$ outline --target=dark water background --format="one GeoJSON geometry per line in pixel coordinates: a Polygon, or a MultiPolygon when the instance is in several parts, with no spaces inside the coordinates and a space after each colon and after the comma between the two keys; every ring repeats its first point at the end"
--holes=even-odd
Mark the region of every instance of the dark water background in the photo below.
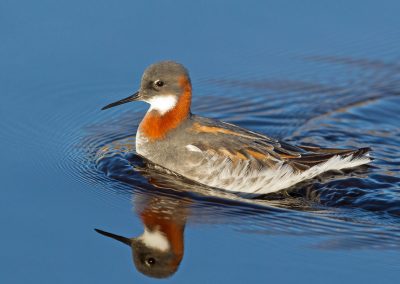
{"type": "Polygon", "coordinates": [[[144,229],[138,214],[149,200],[158,200],[165,205],[161,210],[185,208],[185,253],[178,271],[168,281],[175,283],[210,283],[255,281],[259,282],[306,283],[397,283],[400,275],[400,51],[400,24],[397,1],[337,1],[329,4],[318,1],[252,1],[237,3],[214,1],[195,3],[180,1],[39,1],[0,1],[0,132],[2,155],[0,213],[1,234],[0,283],[144,283],[157,281],[140,274],[133,266],[129,248],[95,233],[94,227],[131,237],[140,235],[144,229]],[[144,104],[130,104],[101,113],[101,107],[136,90],[142,73],[147,65],[162,59],[175,59],[186,65],[191,73],[194,92],[193,112],[223,120],[298,144],[313,144],[332,147],[372,147],[375,160],[370,166],[327,174],[294,187],[291,191],[257,200],[242,200],[232,196],[219,196],[187,181],[143,168],[143,161],[132,153],[136,128],[146,109],[144,104]]]}

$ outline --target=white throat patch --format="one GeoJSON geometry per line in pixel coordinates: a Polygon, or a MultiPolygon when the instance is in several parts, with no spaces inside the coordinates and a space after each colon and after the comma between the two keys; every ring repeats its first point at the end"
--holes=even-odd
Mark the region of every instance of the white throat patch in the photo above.
{"type": "Polygon", "coordinates": [[[165,95],[161,96],[155,96],[146,101],[151,105],[149,111],[155,110],[159,112],[162,116],[163,115],[174,108],[176,106],[177,102],[177,97],[173,95],[165,95]]]}
{"type": "Polygon", "coordinates": [[[166,251],[170,249],[170,245],[168,240],[165,235],[161,232],[156,230],[155,231],[151,231],[146,228],[145,227],[144,233],[138,238],[143,241],[146,246],[162,251],[166,251]]]}

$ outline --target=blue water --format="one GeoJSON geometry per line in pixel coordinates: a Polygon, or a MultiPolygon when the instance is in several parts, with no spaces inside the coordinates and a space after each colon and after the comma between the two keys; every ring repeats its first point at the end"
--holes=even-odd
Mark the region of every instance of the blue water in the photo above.
{"type": "Polygon", "coordinates": [[[0,1],[0,143],[2,151],[0,167],[1,186],[0,213],[1,234],[0,283],[144,283],[160,281],[139,273],[132,261],[130,247],[94,232],[98,228],[131,238],[143,233],[142,212],[167,215],[168,222],[184,224],[184,255],[176,272],[166,281],[173,283],[241,283],[245,281],[295,283],[397,283],[400,275],[400,101],[399,4],[395,1],[336,1],[328,4],[317,1],[248,1],[241,3],[222,1],[195,2],[179,1],[4,1],[0,1]],[[106,104],[129,95],[137,89],[142,72],[150,63],[173,58],[190,69],[194,91],[193,112],[226,121],[297,144],[315,144],[327,147],[373,147],[373,164],[355,169],[329,173],[281,193],[254,200],[245,200],[232,196],[217,196],[208,190],[183,179],[155,171],[135,154],[133,145],[136,128],[146,109],[145,103],[129,104],[103,112],[99,109],[106,104]]]}

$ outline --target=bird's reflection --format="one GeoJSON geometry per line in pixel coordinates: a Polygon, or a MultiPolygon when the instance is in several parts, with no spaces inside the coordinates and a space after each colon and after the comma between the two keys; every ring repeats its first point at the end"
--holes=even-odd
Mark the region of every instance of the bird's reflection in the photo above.
{"type": "Polygon", "coordinates": [[[186,202],[166,196],[143,196],[139,199],[146,199],[144,200],[135,200],[135,203],[140,207],[139,214],[144,226],[144,231],[139,237],[128,238],[101,230],[96,229],[97,232],[103,235],[114,239],[130,246],[132,250],[132,255],[135,266],[142,273],[149,276],[157,278],[164,278],[173,275],[177,270],[182,260],[184,253],[184,231],[187,214],[187,209],[186,202]]]}

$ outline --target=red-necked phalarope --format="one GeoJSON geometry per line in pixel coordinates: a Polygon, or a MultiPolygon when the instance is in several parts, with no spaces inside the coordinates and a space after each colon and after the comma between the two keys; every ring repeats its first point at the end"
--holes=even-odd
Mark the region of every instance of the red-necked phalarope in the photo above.
{"type": "Polygon", "coordinates": [[[136,150],[138,154],[163,167],[202,184],[244,194],[257,195],[275,192],[316,176],[327,171],[355,167],[372,161],[368,156],[369,148],[351,149],[324,149],[316,147],[302,146],[295,146],[239,127],[228,123],[195,115],[190,112],[192,92],[192,88],[188,71],[180,64],[170,61],[164,61],[152,65],[146,69],[143,75],[140,90],[131,96],[103,107],[105,109],[132,101],[144,101],[150,104],[150,108],[138,128],[136,138],[136,150]]]}

